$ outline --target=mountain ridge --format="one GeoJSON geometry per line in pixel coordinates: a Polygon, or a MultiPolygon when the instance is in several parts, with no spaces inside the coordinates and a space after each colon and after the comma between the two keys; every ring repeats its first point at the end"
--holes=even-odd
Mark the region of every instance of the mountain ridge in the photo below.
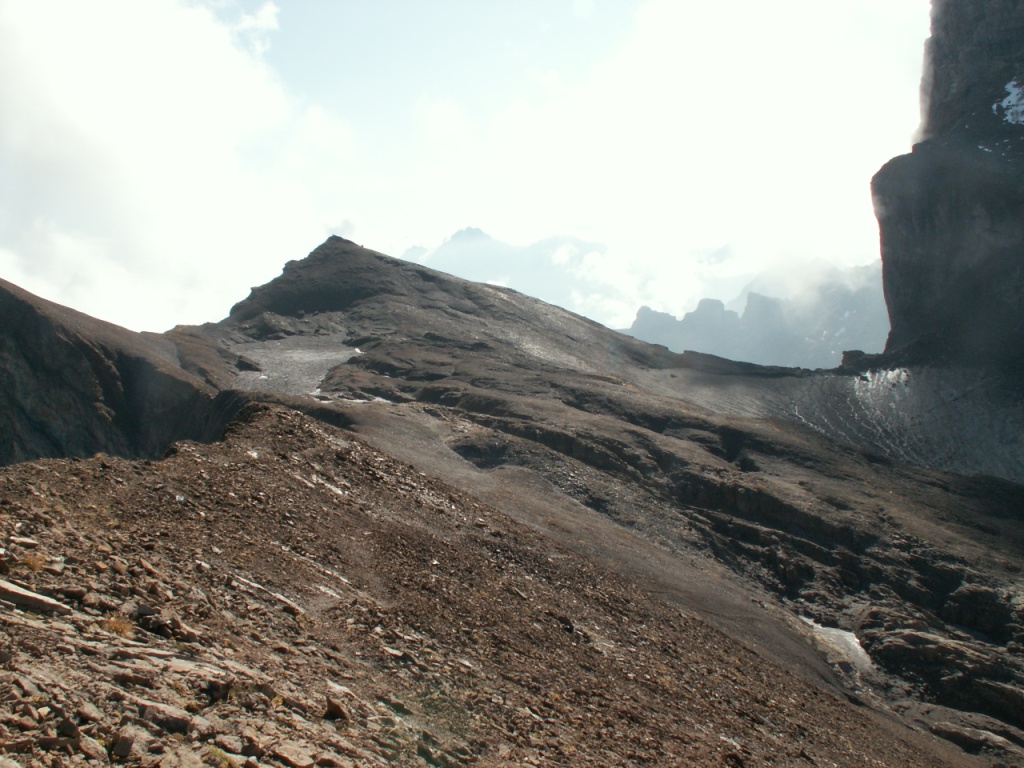
{"type": "Polygon", "coordinates": [[[935,2],[927,84],[941,97],[929,105],[928,138],[910,155],[889,162],[873,180],[891,332],[884,354],[849,353],[832,369],[770,368],[650,345],[513,290],[462,280],[333,237],[237,303],[223,320],[157,334],[126,332],[0,282],[0,625],[0,763],[6,766],[128,764],[151,768],[356,766],[694,765],[703,766],[1024,766],[1024,432],[1013,289],[1021,227],[1016,202],[1017,108],[1006,93],[1002,30],[1024,28],[1020,4],[1000,3],[988,15],[966,0],[935,2]],[[996,108],[979,126],[954,118],[948,131],[934,115],[976,115],[976,101],[996,108]],[[983,59],[994,45],[991,61],[955,63],[957,49],[983,59]],[[1013,146],[996,156],[991,131],[1013,146]]]}
{"type": "Polygon", "coordinates": [[[706,298],[681,318],[642,306],[627,333],[648,342],[661,344],[677,352],[691,350],[764,365],[833,369],[841,366],[843,352],[851,350],[882,351],[889,329],[879,263],[872,274],[864,276],[864,268],[826,273],[798,294],[782,298],[758,289],[761,282],[771,289],[768,277],[751,282],[729,307],[743,301],[739,309],[729,309],[722,300],[706,298]]]}
{"type": "MultiPolygon", "coordinates": [[[[452,490],[487,506],[502,531],[514,524],[653,597],[654,602],[681,610],[815,688],[852,697],[892,723],[894,742],[880,736],[871,750],[893,750],[902,737],[893,710],[945,737],[1012,760],[1024,733],[1024,670],[1005,649],[1024,639],[1012,562],[1019,547],[1016,522],[1024,516],[1015,485],[915,468],[834,440],[793,420],[781,404],[802,390],[802,404],[826,398],[836,382],[858,382],[864,374],[763,368],[699,355],[676,355],[505,288],[466,282],[331,238],[305,260],[288,262],[279,278],[253,290],[220,323],[176,328],[158,340],[103,325],[112,342],[93,345],[116,368],[119,350],[178,364],[198,403],[228,402],[269,446],[297,430],[314,440],[300,451],[234,446],[231,435],[249,429],[226,417],[227,439],[202,449],[176,442],[167,457],[147,465],[88,458],[98,481],[105,461],[130,494],[155,482],[171,489],[164,526],[180,506],[182,536],[234,503],[212,500],[189,512],[219,485],[202,479],[220,465],[238,466],[238,452],[271,453],[247,493],[277,518],[251,518],[250,533],[289,518],[313,561],[326,568],[332,557],[299,521],[293,504],[308,491],[340,498],[356,491],[341,483],[339,442],[314,424],[337,424],[383,456],[412,465],[395,478],[444,477],[452,490]],[[863,644],[871,660],[866,668],[820,632],[793,623],[801,615],[863,644]],[[317,453],[313,474],[294,477],[305,450],[317,453]],[[184,460],[201,470],[194,483],[169,468],[184,460]],[[769,410],[762,416],[745,412],[754,404],[769,410]],[[270,482],[290,489],[269,495],[270,482]]],[[[24,565],[37,561],[17,541],[27,537],[85,577],[92,565],[64,539],[48,539],[13,478],[7,485],[8,567],[27,590],[59,596],[66,586],[24,565]]],[[[195,613],[174,602],[150,608],[170,623],[155,623],[116,595],[111,586],[92,575],[85,593],[109,596],[81,604],[78,631],[92,637],[107,615],[124,616],[137,642],[152,643],[150,627],[190,626],[201,637],[219,636],[214,614],[195,613]]],[[[310,586],[270,572],[246,575],[245,549],[230,549],[231,572],[282,596],[317,623],[333,621],[302,602],[310,586]]],[[[746,764],[762,764],[776,750],[758,736],[734,753],[746,764]]],[[[432,739],[483,760],[496,759],[490,748],[441,736],[434,722],[432,739]]],[[[74,391],[94,408],[113,402],[86,377],[74,391]]],[[[194,743],[237,745],[234,727],[222,724],[194,743]]],[[[140,535],[146,518],[118,505],[117,517],[140,535]]],[[[357,717],[349,738],[381,754],[357,717]]],[[[299,729],[283,740],[313,753],[311,731],[299,729]]],[[[160,724],[144,718],[139,726],[167,751],[160,724]]],[[[388,755],[423,761],[414,739],[388,755]]],[[[61,320],[62,311],[24,296],[37,314],[61,320]]],[[[319,683],[307,681],[301,712],[311,713],[319,683]]],[[[246,646],[265,669],[278,669],[258,643],[246,646]]],[[[404,723],[429,716],[403,699],[404,723]]],[[[254,631],[287,638],[290,630],[276,622],[254,631]]],[[[130,456],[135,449],[111,442],[98,449],[130,456]]],[[[261,761],[291,764],[264,745],[261,761]]],[[[585,750],[563,764],[584,764],[596,758],[585,750]]],[[[221,665],[216,645],[206,645],[203,658],[221,665]]],[[[929,761],[956,760],[933,744],[929,761]]],[[[44,473],[51,470],[21,463],[9,470],[44,473]]],[[[215,716],[222,704],[212,700],[197,710],[215,716]]],[[[119,494],[111,486],[101,502],[109,507],[119,494]]],[[[530,744],[517,738],[508,743],[512,751],[530,744]]],[[[672,728],[662,723],[657,738],[668,738],[672,728]]],[[[111,724],[105,739],[125,736],[111,724]]],[[[377,567],[359,577],[373,584],[377,567]]],[[[52,471],[76,474],[73,464],[52,471]]],[[[167,706],[183,703],[168,692],[167,706]]],[[[65,488],[56,476],[46,487],[65,488]]]]}

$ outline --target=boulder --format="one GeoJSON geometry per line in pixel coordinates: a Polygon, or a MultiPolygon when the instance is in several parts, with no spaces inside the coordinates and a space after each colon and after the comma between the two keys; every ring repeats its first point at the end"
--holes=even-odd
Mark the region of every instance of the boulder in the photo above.
{"type": "Polygon", "coordinates": [[[964,584],[950,595],[942,610],[942,616],[946,621],[986,633],[993,636],[1003,636],[1012,618],[1012,610],[996,589],[978,584],[964,584]]]}

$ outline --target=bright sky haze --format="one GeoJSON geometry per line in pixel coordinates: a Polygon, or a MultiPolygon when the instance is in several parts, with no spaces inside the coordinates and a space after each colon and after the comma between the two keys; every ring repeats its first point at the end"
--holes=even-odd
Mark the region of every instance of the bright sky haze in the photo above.
{"type": "MultiPolygon", "coordinates": [[[[878,260],[877,228],[871,207],[869,178],[889,157],[909,151],[919,119],[918,90],[929,17],[929,0],[717,0],[134,0],[0,0],[0,276],[46,298],[140,331],[221,319],[250,288],[276,277],[287,260],[301,258],[333,232],[395,257],[411,252],[429,266],[431,250],[460,229],[473,226],[506,243],[522,247],[556,235],[601,245],[565,261],[565,276],[587,275],[567,307],[613,327],[627,327],[641,304],[681,316],[705,296],[729,300],[758,272],[820,260],[846,267],[878,260]]],[[[515,275],[494,275],[515,287],[515,275]]]]}

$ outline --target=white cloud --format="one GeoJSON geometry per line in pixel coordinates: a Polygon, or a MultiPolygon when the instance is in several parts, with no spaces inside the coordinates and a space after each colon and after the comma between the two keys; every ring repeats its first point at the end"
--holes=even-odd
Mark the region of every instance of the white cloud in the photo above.
{"type": "Polygon", "coordinates": [[[467,118],[462,108],[454,101],[450,99],[435,99],[423,97],[419,103],[418,116],[424,136],[428,142],[435,144],[453,144],[466,140],[468,133],[467,118]]]}
{"type": "Polygon", "coordinates": [[[877,231],[869,193],[870,176],[891,156],[908,150],[917,121],[917,84],[927,20],[926,1],[894,8],[891,2],[828,3],[806,0],[771,3],[731,0],[713,4],[650,0],[639,7],[634,25],[614,55],[597,65],[583,85],[556,84],[508,102],[488,126],[464,140],[458,162],[429,174],[435,197],[500,239],[524,244],[558,232],[606,243],[610,248],[592,274],[617,289],[634,290],[634,300],[682,315],[706,294],[728,299],[752,276],[769,265],[818,256],[849,266],[878,259],[877,231]],[[727,262],[707,265],[704,255],[726,248],[733,254],[727,262]]]}
{"type": "Polygon", "coordinates": [[[279,8],[273,3],[268,0],[260,5],[254,13],[242,13],[235,29],[237,34],[245,40],[254,53],[261,54],[266,52],[270,44],[270,34],[279,28],[278,21],[279,8]]]}
{"type": "MultiPolygon", "coordinates": [[[[470,223],[507,242],[524,245],[561,233],[608,245],[605,253],[562,255],[589,283],[572,308],[619,327],[642,303],[681,315],[705,295],[729,299],[765,264],[815,256],[851,265],[877,258],[877,237],[868,188],[869,177],[887,158],[906,149],[917,118],[916,97],[921,51],[906,42],[926,35],[927,0],[846,2],[730,0],[710,4],[649,0],[639,5],[633,23],[588,71],[567,73],[548,61],[526,63],[522,89],[504,91],[497,80],[486,94],[440,82],[393,109],[396,118],[382,125],[299,98],[266,62],[291,8],[265,2],[160,0],[8,0],[0,5],[0,268],[7,279],[101,317],[150,330],[222,317],[248,286],[266,281],[333,231],[397,256],[413,245],[432,246],[470,223]],[[708,259],[726,248],[729,259],[708,259]]],[[[601,4],[576,1],[571,11],[588,30],[600,22],[601,4]]],[[[395,52],[394,78],[416,65],[395,52]]],[[[449,50],[457,51],[458,24],[452,24],[449,50]]]]}
{"type": "Polygon", "coordinates": [[[572,0],[572,9],[575,16],[580,19],[589,19],[593,15],[594,9],[594,0],[572,0]]]}
{"type": "MultiPolygon", "coordinates": [[[[270,279],[287,259],[303,253],[341,217],[346,206],[339,201],[348,149],[355,141],[346,124],[316,108],[295,103],[257,54],[238,41],[237,29],[221,22],[205,7],[164,1],[100,0],[93,2],[8,2],[0,10],[0,164],[8,181],[0,189],[0,208],[16,212],[0,224],[0,245],[16,263],[12,274],[66,276],[33,281],[47,297],[121,324],[158,330],[178,322],[199,322],[224,316],[242,286],[270,279]]],[[[267,3],[239,26],[243,31],[265,33],[273,28],[276,10],[267,3]]]]}

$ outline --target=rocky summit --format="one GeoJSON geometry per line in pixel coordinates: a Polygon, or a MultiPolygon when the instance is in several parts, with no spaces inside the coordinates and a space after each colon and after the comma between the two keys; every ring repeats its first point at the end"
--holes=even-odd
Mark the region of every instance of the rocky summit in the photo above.
{"type": "Polygon", "coordinates": [[[1024,68],[1019,56],[1024,35],[1024,13],[1019,2],[980,2],[946,0],[935,2],[922,87],[923,111],[922,139],[911,154],[892,159],[874,178],[872,188],[880,227],[885,292],[892,328],[886,351],[920,347],[929,355],[970,362],[1017,362],[1024,342],[1024,307],[1020,300],[1024,285],[1024,68]]]}
{"type": "MultiPolygon", "coordinates": [[[[831,370],[766,367],[646,344],[509,289],[461,280],[333,237],[234,306],[221,322],[136,335],[0,283],[0,624],[0,766],[479,766],[1024,766],[1024,486],[1020,368],[997,333],[982,337],[978,319],[921,276],[952,258],[996,308],[1015,252],[1008,246],[966,253],[978,216],[921,214],[915,166],[960,123],[928,118],[935,137],[876,176],[892,337],[882,356],[850,352],[831,370]]],[[[997,51],[1015,5],[947,1],[936,6],[928,83],[947,83],[962,13],[978,13],[966,51],[997,51]]],[[[985,153],[956,158],[986,201],[999,201],[985,153]]],[[[973,115],[976,86],[947,87],[946,114],[973,115]]],[[[932,199],[967,200],[961,176],[931,177],[932,199]]]]}

